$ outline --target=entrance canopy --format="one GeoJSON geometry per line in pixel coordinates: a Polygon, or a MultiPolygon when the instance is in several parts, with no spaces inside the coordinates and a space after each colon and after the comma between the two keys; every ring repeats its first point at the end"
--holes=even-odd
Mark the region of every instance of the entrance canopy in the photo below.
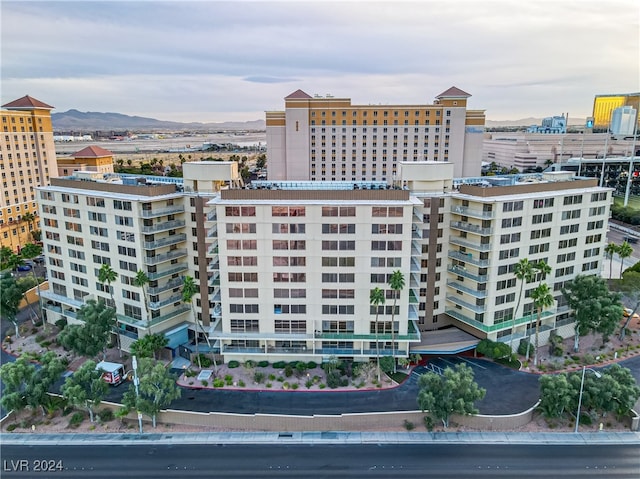
{"type": "Polygon", "coordinates": [[[474,336],[455,327],[450,327],[442,330],[426,331],[421,332],[421,343],[410,344],[410,353],[417,353],[425,355],[457,354],[469,350],[474,349],[481,340],[474,336]]]}

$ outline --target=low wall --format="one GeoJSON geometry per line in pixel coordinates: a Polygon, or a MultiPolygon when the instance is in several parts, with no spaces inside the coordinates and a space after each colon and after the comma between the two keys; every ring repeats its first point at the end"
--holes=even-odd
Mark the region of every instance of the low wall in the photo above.
{"type": "MultiPolygon", "coordinates": [[[[205,413],[175,410],[162,410],[156,420],[160,423],[196,426],[235,431],[273,431],[282,432],[305,431],[369,431],[400,428],[407,421],[420,428],[426,413],[419,411],[401,411],[370,413],[354,413],[335,415],[294,416],[269,414],[237,414],[213,412],[205,413]]],[[[450,421],[459,425],[486,431],[515,429],[529,423],[538,404],[536,403],[533,407],[519,414],[500,416],[477,415],[469,416],[453,415],[450,421]]],[[[119,404],[103,402],[101,406],[115,410],[119,408],[119,404]]],[[[132,412],[127,418],[137,420],[137,415],[132,412]]],[[[144,415],[144,422],[150,422],[149,418],[144,415]]]]}

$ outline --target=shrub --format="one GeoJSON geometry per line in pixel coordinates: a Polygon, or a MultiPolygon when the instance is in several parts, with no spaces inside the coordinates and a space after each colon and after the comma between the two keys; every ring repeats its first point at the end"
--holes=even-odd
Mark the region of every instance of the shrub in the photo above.
{"type": "Polygon", "coordinates": [[[12,432],[14,430],[18,427],[18,424],[14,423],[13,423],[9,425],[8,425],[6,429],[8,432],[12,432]]]}
{"type": "Polygon", "coordinates": [[[293,369],[291,365],[289,364],[287,364],[284,369],[284,373],[287,378],[291,377],[293,374],[293,369]]]}
{"type": "MultiPolygon", "coordinates": [[[[203,387],[208,387],[209,384],[207,380],[203,380],[202,379],[201,384],[203,387]]],[[[215,380],[214,381],[215,383],[215,380]]]]}
{"type": "Polygon", "coordinates": [[[254,374],[254,381],[259,384],[263,382],[265,378],[265,374],[264,373],[260,371],[256,371],[254,374]]]}
{"type": "Polygon", "coordinates": [[[69,421],[69,427],[73,428],[77,428],[84,421],[85,417],[83,413],[81,412],[75,412],[72,416],[69,421]]]}
{"type": "Polygon", "coordinates": [[[239,386],[241,387],[245,387],[245,384],[243,380],[239,380],[238,383],[239,386]]]}
{"type": "Polygon", "coordinates": [[[295,383],[291,386],[293,390],[294,390],[298,389],[299,385],[296,383],[295,383]]]}
{"type": "Polygon", "coordinates": [[[308,379],[305,383],[306,388],[309,389],[313,386],[314,382],[312,381],[314,380],[308,379]]]}
{"type": "Polygon", "coordinates": [[[212,360],[208,357],[201,353],[199,355],[199,361],[197,357],[195,361],[193,362],[196,364],[201,365],[202,368],[207,368],[211,366],[212,362],[212,360]]]}
{"type": "Polygon", "coordinates": [[[320,385],[319,383],[319,388],[322,389],[323,389],[327,386],[323,383],[321,383],[320,385]]]}
{"type": "Polygon", "coordinates": [[[290,388],[290,384],[288,382],[284,382],[282,385],[282,387],[284,390],[288,390],[290,388]]]}
{"type": "Polygon", "coordinates": [[[35,341],[38,343],[40,343],[46,340],[46,337],[42,335],[38,334],[37,336],[36,334],[35,341]]]}
{"type": "Polygon", "coordinates": [[[224,380],[227,385],[231,385],[233,382],[233,376],[229,374],[228,374],[224,376],[224,380]]]}
{"type": "Polygon", "coordinates": [[[269,366],[269,362],[265,360],[258,362],[258,366],[262,368],[265,368],[269,366]]]}
{"type": "Polygon", "coordinates": [[[278,362],[273,363],[273,368],[278,369],[284,369],[286,366],[286,362],[282,361],[278,361],[278,362]]]}
{"type": "Polygon", "coordinates": [[[339,371],[333,371],[327,375],[327,384],[329,388],[334,389],[340,386],[341,384],[341,375],[339,371]]]}
{"type": "Polygon", "coordinates": [[[414,423],[409,421],[405,419],[403,423],[404,426],[407,431],[410,431],[414,429],[415,427],[414,423]]]}
{"type": "Polygon", "coordinates": [[[301,376],[305,374],[307,370],[307,365],[305,362],[299,361],[301,362],[297,362],[296,367],[295,365],[296,372],[298,376],[301,376]]]}
{"type": "Polygon", "coordinates": [[[247,369],[252,369],[256,367],[256,362],[252,360],[247,360],[246,362],[245,360],[244,367],[247,369]]]}
{"type": "Polygon", "coordinates": [[[220,388],[224,387],[224,380],[221,378],[215,378],[213,382],[213,387],[216,388],[220,388]]]}
{"type": "Polygon", "coordinates": [[[107,422],[112,421],[115,417],[113,410],[105,408],[99,411],[98,416],[100,422],[107,422]]]}
{"type": "Polygon", "coordinates": [[[60,319],[55,322],[55,326],[60,330],[62,330],[66,327],[68,323],[66,319],[65,318],[61,318],[63,319],[60,319]]]}
{"type": "Polygon", "coordinates": [[[317,367],[317,363],[313,361],[309,361],[307,364],[307,369],[315,369],[317,367]]]}
{"type": "Polygon", "coordinates": [[[527,339],[521,339],[517,350],[518,354],[523,355],[521,356],[526,356],[527,352],[527,348],[529,349],[529,353],[531,354],[533,350],[533,348],[530,343],[527,339]]]}
{"type": "Polygon", "coordinates": [[[228,366],[230,369],[237,368],[241,365],[240,364],[238,361],[234,360],[230,361],[229,360],[228,366]]]}
{"type": "Polygon", "coordinates": [[[269,374],[268,378],[271,382],[272,381],[276,380],[276,378],[275,374],[269,374]]]}
{"type": "Polygon", "coordinates": [[[272,387],[272,383],[268,382],[267,384],[266,382],[266,386],[267,388],[271,388],[272,387]]]}
{"type": "Polygon", "coordinates": [[[434,426],[434,422],[431,416],[425,416],[424,419],[425,426],[426,428],[429,432],[433,431],[434,426]]]}

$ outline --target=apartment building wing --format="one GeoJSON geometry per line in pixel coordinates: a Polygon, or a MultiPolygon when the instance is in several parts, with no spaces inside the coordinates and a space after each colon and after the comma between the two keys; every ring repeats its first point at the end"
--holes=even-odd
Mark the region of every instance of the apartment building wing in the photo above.
{"type": "Polygon", "coordinates": [[[379,351],[381,355],[407,356],[410,343],[420,341],[417,324],[419,279],[414,266],[419,264],[420,244],[414,235],[415,207],[420,204],[412,199],[407,190],[373,182],[260,182],[255,189],[227,189],[210,201],[209,251],[211,270],[209,299],[215,322],[210,339],[220,342],[221,353],[226,360],[251,357],[273,360],[298,358],[321,361],[331,356],[348,357],[361,360],[375,357],[379,351]],[[407,285],[397,296],[388,286],[389,276],[398,269],[404,274],[407,285]],[[370,303],[370,293],[376,286],[383,290],[386,301],[376,309],[370,303]]]}
{"type": "Polygon", "coordinates": [[[190,272],[192,249],[187,232],[187,212],[188,198],[173,184],[152,184],[140,183],[134,179],[124,182],[100,180],[104,176],[95,172],[94,178],[80,177],[52,179],[51,186],[39,188],[39,204],[43,225],[43,242],[49,277],[49,290],[41,293],[48,322],[64,318],[71,322],[77,321],[77,311],[88,298],[102,299],[116,309],[122,348],[127,350],[132,341],[145,334],[172,330],[186,342],[187,317],[190,307],[181,302],[182,277],[190,272]],[[106,263],[118,274],[117,280],[110,285],[99,282],[99,270],[106,263]],[[135,285],[137,271],[143,271],[150,279],[143,289],[135,285]]]}
{"type": "Polygon", "coordinates": [[[270,180],[369,181],[391,181],[397,176],[400,162],[415,161],[436,161],[453,163],[455,176],[472,176],[481,174],[482,136],[485,121],[484,110],[467,110],[469,94],[453,86],[436,97],[432,105],[354,105],[349,98],[312,96],[299,89],[285,98],[285,110],[266,112],[267,135],[268,175],[270,180]]]}
{"type": "Polygon", "coordinates": [[[15,251],[25,244],[34,241],[31,232],[38,229],[38,221],[21,221],[26,214],[38,215],[35,187],[48,184],[51,177],[57,176],[56,158],[51,119],[51,111],[53,107],[29,96],[25,96],[2,106],[0,113],[2,124],[2,141],[0,141],[0,171],[2,186],[0,194],[0,245],[9,247],[15,251]]]}
{"type": "Polygon", "coordinates": [[[561,291],[566,282],[578,275],[600,274],[605,243],[612,189],[597,187],[597,180],[572,178],[570,174],[559,172],[512,183],[500,184],[500,179],[493,184],[462,184],[457,192],[452,195],[448,261],[446,312],[454,325],[477,336],[511,343],[516,347],[520,339],[529,337],[535,324],[536,312],[530,294],[542,279],[549,285],[553,292],[556,304],[542,313],[541,330],[541,344],[546,344],[551,331],[566,338],[574,334],[574,323],[561,291]],[[525,285],[522,300],[516,312],[520,285],[514,274],[516,264],[525,257],[532,262],[545,261],[551,268],[551,274],[525,285]]]}

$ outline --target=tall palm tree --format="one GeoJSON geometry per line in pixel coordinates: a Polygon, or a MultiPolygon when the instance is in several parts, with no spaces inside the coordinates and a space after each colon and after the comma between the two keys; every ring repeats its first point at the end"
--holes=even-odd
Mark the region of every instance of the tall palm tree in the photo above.
{"type": "Polygon", "coordinates": [[[378,328],[379,306],[385,304],[385,298],[384,291],[378,287],[377,287],[370,291],[370,304],[375,307],[375,335],[376,345],[377,367],[377,371],[378,383],[381,379],[380,374],[380,357],[378,335],[378,328]]]}
{"type": "MultiPolygon", "coordinates": [[[[539,279],[539,287],[542,283],[542,282],[551,271],[551,268],[545,261],[541,260],[533,264],[533,280],[537,276],[539,279]]],[[[531,332],[529,335],[529,345],[527,346],[526,357],[527,362],[529,359],[530,348],[531,338],[531,332]]],[[[537,342],[538,325],[536,322],[536,340],[537,342]]],[[[536,354],[537,352],[537,344],[536,346],[536,354]]]]}
{"type": "MultiPolygon", "coordinates": [[[[22,258],[31,260],[38,256],[42,253],[42,247],[39,246],[33,243],[27,243],[22,247],[20,255],[22,258]]],[[[43,314],[40,297],[40,282],[36,276],[35,269],[34,265],[32,264],[31,274],[36,284],[38,298],[39,304],[38,312],[40,317],[43,318],[43,314]]],[[[26,298],[31,310],[31,306],[28,300],[28,295],[25,295],[25,300],[26,298]]],[[[34,322],[32,316],[32,322],[34,322]]],[[[45,328],[46,331],[46,325],[45,328]]]]}
{"type": "Polygon", "coordinates": [[[393,298],[392,321],[391,320],[392,343],[393,371],[395,374],[396,370],[395,349],[395,327],[394,322],[395,314],[396,302],[401,290],[405,288],[405,279],[403,274],[400,270],[396,270],[389,276],[388,284],[393,291],[394,295],[393,298]]]}
{"type": "Polygon", "coordinates": [[[620,245],[619,245],[617,249],[617,253],[621,261],[620,274],[621,279],[624,267],[624,259],[625,259],[633,254],[633,249],[626,240],[620,245]]]}
{"type": "MultiPolygon", "coordinates": [[[[197,314],[192,300],[194,295],[198,292],[198,288],[193,278],[189,276],[184,276],[183,280],[182,301],[186,303],[190,303],[191,308],[196,327],[195,333],[196,349],[196,354],[199,366],[201,368],[201,363],[199,351],[199,338],[198,340],[199,333],[198,329],[200,328],[205,335],[206,340],[210,348],[211,346],[208,336],[197,317],[197,314]]],[[[215,358],[215,354],[213,354],[214,369],[218,369],[215,358]]]]}
{"type": "MultiPolygon", "coordinates": [[[[111,265],[104,263],[100,268],[98,272],[98,278],[99,282],[103,284],[105,283],[108,285],[111,302],[110,306],[117,310],[115,303],[113,291],[111,284],[113,282],[117,279],[117,275],[116,271],[112,269],[111,265]]],[[[120,340],[119,327],[118,321],[116,316],[115,324],[116,330],[116,337],[117,345],[120,357],[122,357],[122,352],[120,340]]]]}
{"type": "Polygon", "coordinates": [[[144,271],[138,270],[134,278],[133,283],[134,286],[141,288],[143,295],[144,305],[145,307],[147,324],[148,334],[151,334],[151,319],[148,304],[145,286],[149,283],[150,279],[144,271]]]}
{"type": "Polygon", "coordinates": [[[525,283],[532,281],[534,277],[534,264],[530,262],[527,258],[522,258],[516,265],[514,271],[515,276],[520,282],[520,289],[515,309],[513,314],[510,344],[511,350],[513,347],[513,341],[516,324],[516,319],[521,301],[523,291],[525,283]]]}
{"type": "Polygon", "coordinates": [[[610,273],[609,278],[611,279],[612,278],[612,274],[613,256],[618,252],[619,246],[612,242],[610,242],[604,249],[606,255],[609,259],[610,263],[610,273]]]}
{"type": "Polygon", "coordinates": [[[539,331],[542,312],[545,308],[552,306],[554,302],[554,298],[551,290],[546,283],[540,283],[532,292],[531,296],[534,302],[534,304],[537,310],[537,315],[535,339],[534,358],[534,365],[538,364],[539,331]]]}

